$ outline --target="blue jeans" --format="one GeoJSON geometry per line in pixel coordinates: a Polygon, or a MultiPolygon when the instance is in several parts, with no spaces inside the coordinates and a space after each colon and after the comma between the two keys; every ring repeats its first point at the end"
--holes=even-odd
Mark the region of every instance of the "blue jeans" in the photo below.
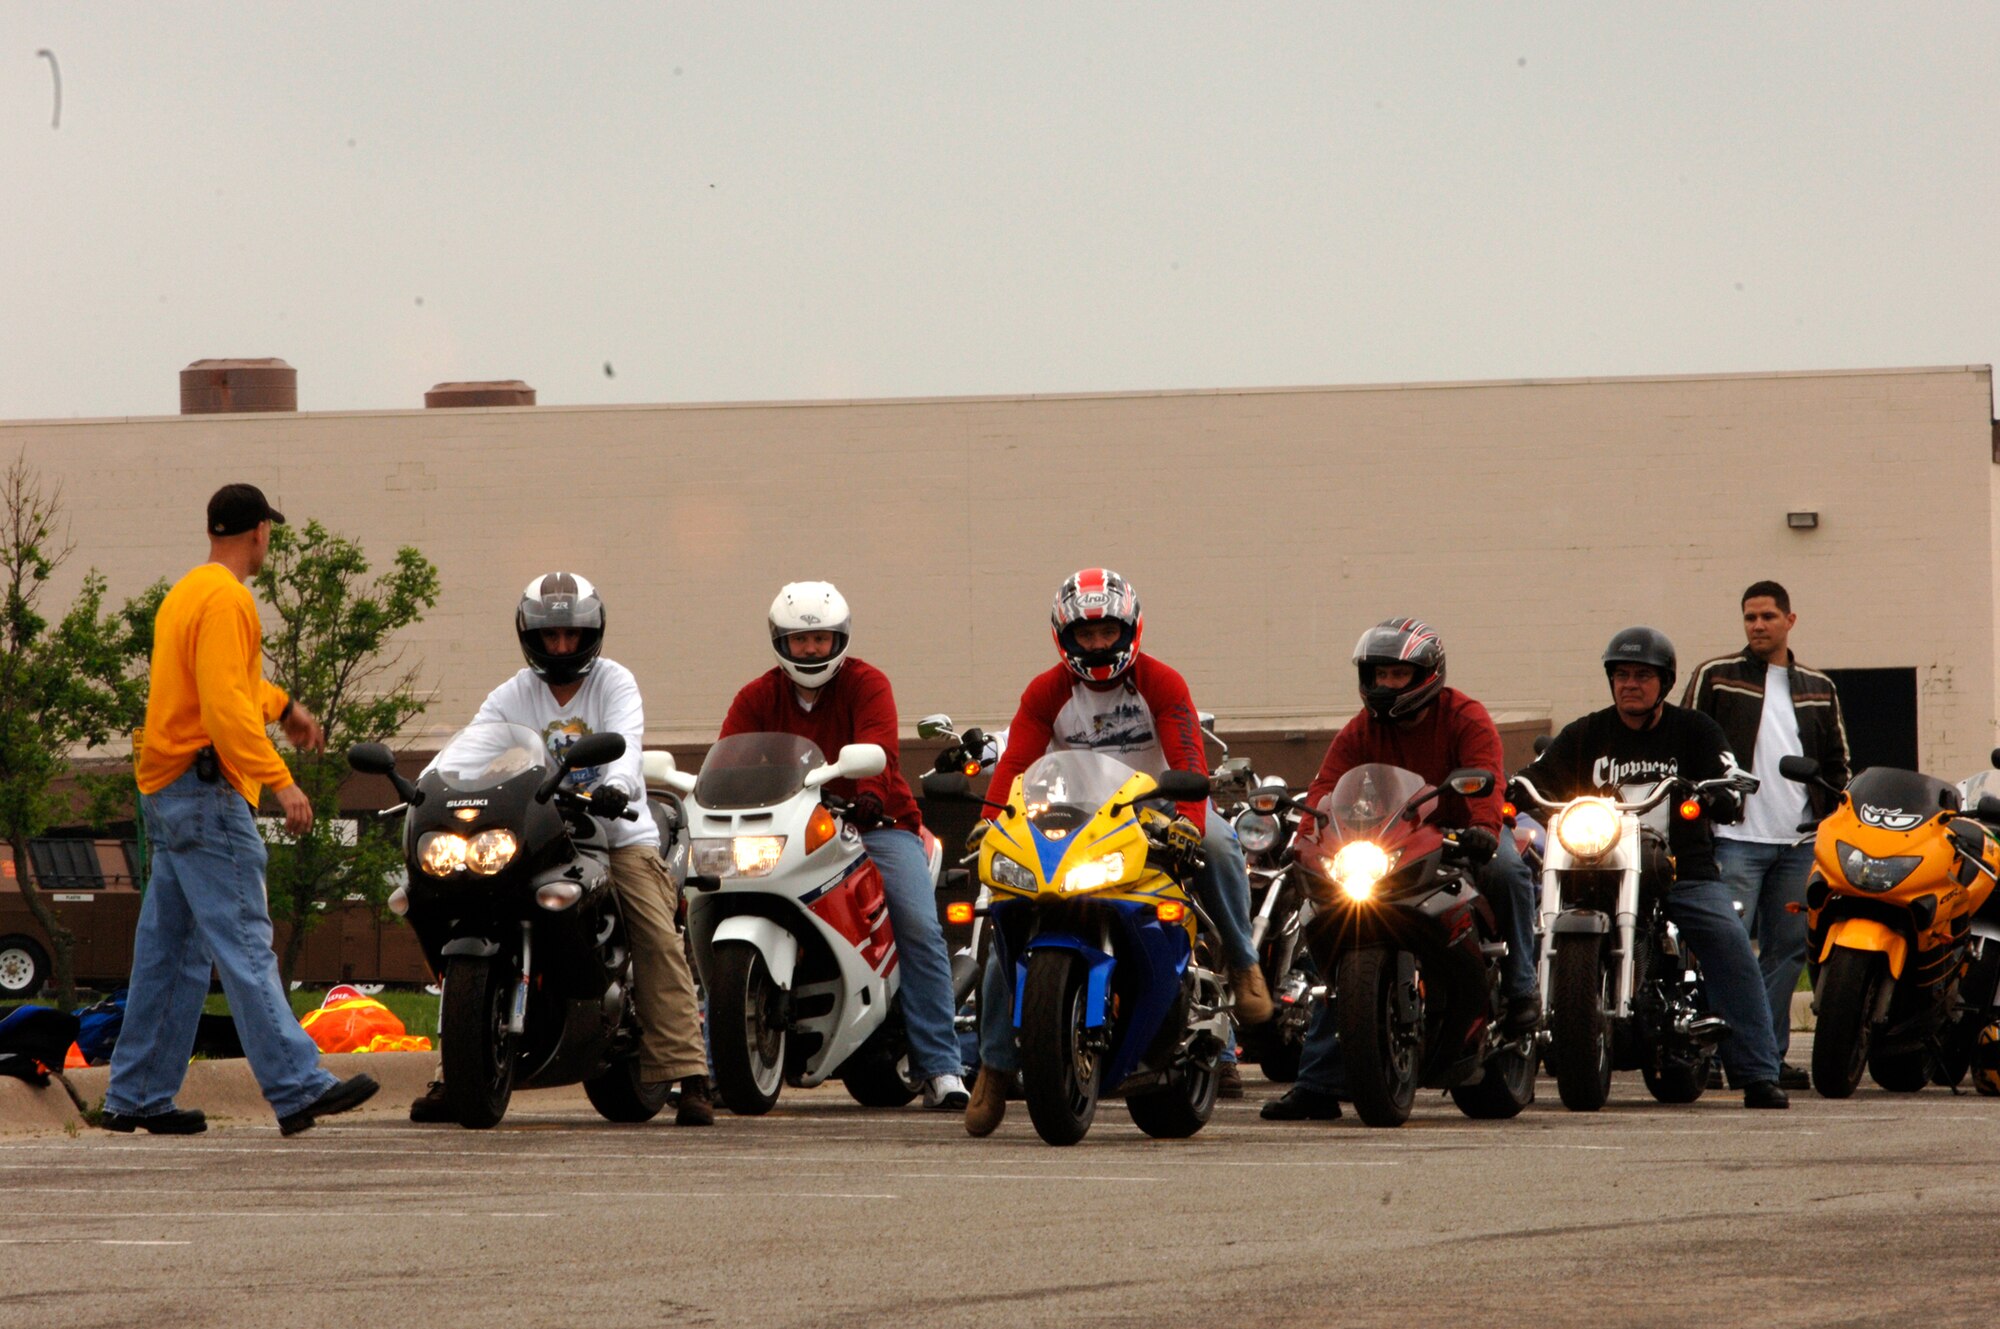
{"type": "MultiPolygon", "coordinates": [[[[1501,898],[1502,920],[1509,951],[1503,962],[1504,988],[1509,998],[1538,992],[1537,953],[1534,937],[1536,911],[1534,879],[1510,833],[1503,831],[1496,855],[1483,873],[1482,890],[1501,898]]],[[[1317,1000],[1302,1049],[1298,1085],[1308,1090],[1338,1097],[1345,1097],[1344,1069],[1329,1001],[1317,1000]]]]}
{"type": "Polygon", "coordinates": [[[891,827],[862,835],[867,852],[879,868],[902,973],[899,992],[908,1041],[911,1074],[918,1079],[963,1072],[954,1029],[951,971],[927,860],[918,835],[891,827]]]}
{"type": "Polygon", "coordinates": [[[204,784],[191,769],[170,785],[140,799],[151,853],[150,876],[137,928],[125,1023],[113,1052],[105,1109],[145,1117],[172,1110],[193,1049],[211,967],[218,973],[248,1062],[273,1113],[282,1118],[306,1108],[338,1081],[320,1066],[318,1049],[293,1015],[279,974],[265,889],[266,850],[247,801],[226,783],[204,784]]]}
{"type": "Polygon", "coordinates": [[[1763,843],[1716,838],[1715,846],[1717,862],[1724,885],[1743,910],[1742,921],[1757,944],[1760,969],[1768,997],[1773,1037],[1781,1062],[1788,1052],[1791,1028],[1791,1000],[1806,959],[1807,925],[1805,914],[1787,912],[1787,903],[1802,903],[1813,859],[1813,843],[1796,844],[1763,843]]]}
{"type": "Polygon", "coordinates": [[[1737,1085],[1778,1079],[1779,1058],[1772,1031],[1770,1002],[1747,933],[1734,911],[1729,891],[1718,881],[1680,881],[1668,892],[1664,912],[1699,959],[1708,1006],[1729,1024],[1731,1032],[1717,1049],[1723,1066],[1737,1085]]]}

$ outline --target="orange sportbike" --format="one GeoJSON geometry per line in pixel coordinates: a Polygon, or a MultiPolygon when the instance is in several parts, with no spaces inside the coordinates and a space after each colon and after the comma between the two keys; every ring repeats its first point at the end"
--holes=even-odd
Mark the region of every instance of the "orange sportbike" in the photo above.
{"type": "MultiPolygon", "coordinates": [[[[1856,776],[1817,830],[1813,868],[1807,887],[1808,954],[1817,1016],[1811,1067],[1813,1086],[1823,1097],[1845,1098],[1858,1086],[1864,1067],[1881,1087],[1911,1093],[1931,1082],[1954,1083],[1963,1076],[1985,1013],[1960,1011],[1960,985],[1974,959],[1973,923],[2000,879],[2000,847],[1991,828],[2000,826],[2000,798],[1982,797],[1971,811],[1964,809],[1957,786],[1912,771],[1876,766],[1856,776]]],[[[1778,768],[1784,777],[1826,789],[1817,761],[1786,756],[1778,768]]]]}

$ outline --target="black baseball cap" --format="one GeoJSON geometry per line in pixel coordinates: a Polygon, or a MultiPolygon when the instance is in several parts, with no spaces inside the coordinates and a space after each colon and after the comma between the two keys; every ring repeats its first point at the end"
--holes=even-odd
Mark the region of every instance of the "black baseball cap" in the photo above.
{"type": "Polygon", "coordinates": [[[219,537],[249,532],[266,519],[283,526],[286,517],[271,506],[260,488],[247,484],[228,484],[217,490],[207,505],[208,534],[219,537]]]}

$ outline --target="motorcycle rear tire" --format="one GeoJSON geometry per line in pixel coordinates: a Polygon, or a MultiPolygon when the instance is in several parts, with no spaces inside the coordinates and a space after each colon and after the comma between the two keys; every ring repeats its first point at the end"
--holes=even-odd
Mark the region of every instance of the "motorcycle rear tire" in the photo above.
{"type": "Polygon", "coordinates": [[[1570,932],[1558,938],[1551,968],[1551,1006],[1548,1021],[1559,1095],[1566,1109],[1582,1112],[1598,1111],[1608,1100],[1612,1069],[1612,1028],[1606,1000],[1611,970],[1603,935],[1570,932]]]}
{"type": "Polygon", "coordinates": [[[1397,986],[1404,981],[1402,970],[1406,953],[1376,947],[1352,952],[1341,961],[1334,995],[1335,1019],[1345,1057],[1348,1086],[1359,1117],[1371,1127],[1397,1127],[1407,1121],[1413,1105],[1422,1065],[1423,1013],[1418,1009],[1415,1030],[1397,1032],[1397,986]]]}
{"type": "Polygon", "coordinates": [[[634,1124],[648,1122],[663,1109],[670,1097],[671,1081],[658,1081],[650,1088],[642,1078],[638,1058],[633,1058],[613,1064],[597,1075],[584,1080],[583,1085],[587,1097],[600,1116],[611,1122],[634,1124]]]}
{"type": "Polygon", "coordinates": [[[876,1108],[899,1108],[905,1106],[917,1096],[921,1088],[906,1076],[907,1058],[889,1056],[885,1053],[870,1053],[853,1057],[841,1069],[841,1082],[853,1099],[862,1106],[876,1108]]]}
{"type": "Polygon", "coordinates": [[[1020,1041],[1021,1085],[1036,1132],[1050,1145],[1065,1146],[1079,1142],[1089,1131],[1099,1100],[1103,1063],[1098,1053],[1084,1049],[1088,966],[1074,951],[1044,950],[1032,954],[1025,983],[1020,1041]]]}
{"type": "Polygon", "coordinates": [[[1893,1093],[1915,1093],[1926,1087],[1932,1077],[1929,1053],[1921,1047],[1913,1050],[1893,1053],[1877,1051],[1871,1053],[1868,1059],[1868,1073],[1878,1086],[1893,1093]]]}
{"type": "Polygon", "coordinates": [[[1676,1060],[1655,1067],[1652,1063],[1642,1067],[1642,1076],[1647,1089],[1656,1101],[1665,1104],[1683,1104],[1695,1102],[1705,1092],[1714,1058],[1711,1053],[1692,1063],[1676,1060]]]}
{"type": "Polygon", "coordinates": [[[1811,1071],[1813,1089],[1823,1097],[1837,1099],[1851,1097],[1868,1062],[1872,1014],[1885,973],[1885,961],[1879,954],[1837,947],[1819,972],[1818,1015],[1814,1036],[1811,1071]]]}
{"type": "Polygon", "coordinates": [[[1497,1054],[1487,1061],[1483,1075],[1479,1080],[1452,1088],[1450,1093],[1455,1103],[1466,1117],[1485,1120],[1504,1120],[1516,1116],[1534,1101],[1537,1060],[1532,1050],[1513,1048],[1497,1054]]]}
{"type": "Polygon", "coordinates": [[[762,1115],[775,1106],[783,1087],[787,1030],[771,1020],[776,988],[760,950],[746,941],[725,941],[715,947],[712,958],[708,1016],[715,1087],[724,1105],[737,1115],[762,1115]]]}
{"type": "MultiPolygon", "coordinates": [[[[1213,1046],[1206,1053],[1192,1053],[1173,1067],[1165,1085],[1127,1094],[1126,1105],[1131,1118],[1141,1131],[1153,1138],[1170,1139],[1188,1138],[1199,1132],[1210,1119],[1220,1091],[1219,1048],[1213,1046]]],[[[1163,1036],[1171,1034],[1171,1044],[1177,1044],[1184,1033],[1189,1003],[1185,995],[1177,1002],[1168,1028],[1162,1030],[1163,1036]]]]}
{"type": "Polygon", "coordinates": [[[502,1121],[510,1101],[513,1084],[514,1056],[509,1026],[513,989],[511,975],[491,957],[454,955],[447,958],[440,1021],[440,1056],[446,1101],[459,1124],[468,1129],[488,1129],[502,1121]]]}

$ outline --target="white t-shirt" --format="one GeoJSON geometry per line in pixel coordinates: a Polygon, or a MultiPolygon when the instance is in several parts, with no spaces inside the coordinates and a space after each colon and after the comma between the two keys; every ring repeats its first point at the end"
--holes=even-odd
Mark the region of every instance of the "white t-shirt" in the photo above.
{"type": "Polygon", "coordinates": [[[1791,843],[1799,838],[1799,827],[1806,813],[1808,799],[1806,786],[1778,775],[1779,762],[1787,755],[1803,755],[1802,741],[1791,697],[1788,667],[1768,664],[1763,709],[1751,767],[1761,783],[1758,792],[1748,798],[1741,824],[1715,827],[1719,838],[1758,843],[1791,843]]]}
{"type": "Polygon", "coordinates": [[[1152,709],[1144,695],[1126,686],[1099,690],[1078,682],[1056,718],[1049,747],[1050,751],[1073,750],[1094,751],[1109,755],[1141,772],[1157,773],[1167,765],[1152,709]]]}
{"type": "Polygon", "coordinates": [[[564,784],[586,794],[605,782],[628,794],[640,819],[600,821],[609,846],[659,845],[658,827],[645,810],[642,747],[644,727],[642,699],[632,672],[614,661],[601,657],[567,706],[558,706],[549,685],[525,667],[489,694],[472,721],[520,724],[541,734],[552,756],[558,756],[581,737],[595,733],[618,732],[628,741],[624,755],[615,763],[571,771],[564,784]]]}

